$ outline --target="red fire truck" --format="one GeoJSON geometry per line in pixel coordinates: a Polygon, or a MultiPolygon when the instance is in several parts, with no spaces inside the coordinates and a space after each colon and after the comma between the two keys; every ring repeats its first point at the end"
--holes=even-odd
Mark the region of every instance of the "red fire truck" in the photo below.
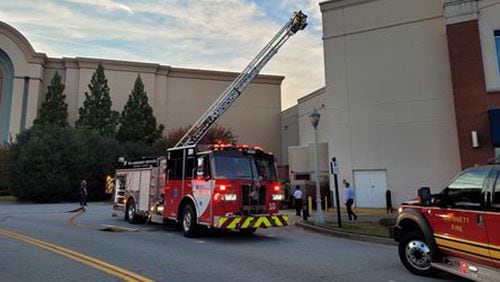
{"type": "Polygon", "coordinates": [[[124,161],[122,167],[116,172],[117,190],[117,197],[115,208],[125,211],[125,219],[134,224],[141,217],[151,217],[151,221],[162,223],[166,219],[180,222],[185,235],[190,237],[195,235],[197,225],[204,225],[210,228],[235,229],[245,233],[253,233],[258,227],[278,227],[287,225],[287,216],[279,214],[279,203],[283,198],[283,189],[278,181],[273,155],[264,152],[258,147],[217,144],[213,145],[200,145],[168,150],[166,158],[154,158],[130,161],[124,161]]]}
{"type": "Polygon", "coordinates": [[[427,187],[419,189],[417,200],[406,202],[400,208],[396,226],[392,230],[392,235],[399,244],[399,256],[405,267],[414,274],[425,275],[432,275],[438,270],[442,270],[477,281],[500,281],[500,165],[490,165],[471,168],[462,172],[440,193],[432,195],[427,187]]]}
{"type": "Polygon", "coordinates": [[[174,147],[167,150],[167,156],[134,160],[122,160],[122,165],[116,172],[116,188],[114,210],[125,211],[125,219],[132,223],[136,222],[139,217],[150,217],[151,221],[161,223],[168,219],[180,222],[185,236],[190,237],[194,236],[199,225],[204,225],[211,228],[236,229],[246,233],[253,233],[258,227],[287,226],[287,217],[278,213],[279,201],[283,199],[283,190],[278,181],[274,157],[258,147],[229,145],[223,144],[204,145],[198,144],[209,130],[240,96],[265,65],[278,51],[288,39],[307,25],[307,16],[298,10],[293,16],[197,121],[193,125],[174,147]]]}

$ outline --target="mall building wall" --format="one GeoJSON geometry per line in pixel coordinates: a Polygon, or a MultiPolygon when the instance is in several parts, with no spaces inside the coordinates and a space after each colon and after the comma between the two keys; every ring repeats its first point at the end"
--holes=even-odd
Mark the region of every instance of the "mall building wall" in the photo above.
{"type": "Polygon", "coordinates": [[[385,206],[385,192],[390,189],[394,207],[405,200],[415,198],[418,187],[427,186],[435,191],[442,189],[461,168],[455,114],[453,90],[447,41],[443,1],[400,0],[335,0],[321,3],[324,45],[326,88],[325,103],[329,118],[329,155],[337,158],[340,168],[340,179],[346,179],[354,185],[358,206],[385,206]]]}

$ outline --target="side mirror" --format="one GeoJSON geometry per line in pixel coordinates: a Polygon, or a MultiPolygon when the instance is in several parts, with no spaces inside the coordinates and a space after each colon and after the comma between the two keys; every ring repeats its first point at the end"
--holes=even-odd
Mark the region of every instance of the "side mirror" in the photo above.
{"type": "Polygon", "coordinates": [[[432,198],[431,194],[430,189],[429,187],[420,187],[422,188],[418,189],[418,198],[421,205],[426,206],[431,206],[432,202],[432,198]]]}

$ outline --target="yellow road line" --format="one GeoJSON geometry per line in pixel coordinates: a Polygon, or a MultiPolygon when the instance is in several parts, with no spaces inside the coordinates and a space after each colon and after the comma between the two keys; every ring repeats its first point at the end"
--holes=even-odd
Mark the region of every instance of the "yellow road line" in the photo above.
{"type": "Polygon", "coordinates": [[[92,257],[90,257],[72,250],[68,249],[43,241],[24,235],[6,230],[0,228],[0,235],[24,242],[28,243],[43,249],[59,254],[93,267],[124,280],[125,281],[131,281],[152,282],[155,281],[140,275],[114,265],[105,262],[92,257]]]}

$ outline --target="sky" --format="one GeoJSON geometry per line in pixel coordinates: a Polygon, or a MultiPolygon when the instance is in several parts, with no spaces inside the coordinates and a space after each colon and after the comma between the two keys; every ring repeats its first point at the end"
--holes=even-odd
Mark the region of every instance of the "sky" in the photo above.
{"type": "Polygon", "coordinates": [[[18,29],[31,43],[37,52],[45,53],[50,57],[86,57],[157,63],[174,67],[240,72],[268,42],[287,21],[295,10],[301,10],[308,15],[309,24],[306,29],[292,36],[260,73],[286,76],[282,86],[282,110],[295,105],[298,99],[324,86],[324,77],[321,14],[319,7],[320,0],[185,0],[181,1],[167,0],[17,0],[15,1],[0,1],[0,20],[18,29]]]}

